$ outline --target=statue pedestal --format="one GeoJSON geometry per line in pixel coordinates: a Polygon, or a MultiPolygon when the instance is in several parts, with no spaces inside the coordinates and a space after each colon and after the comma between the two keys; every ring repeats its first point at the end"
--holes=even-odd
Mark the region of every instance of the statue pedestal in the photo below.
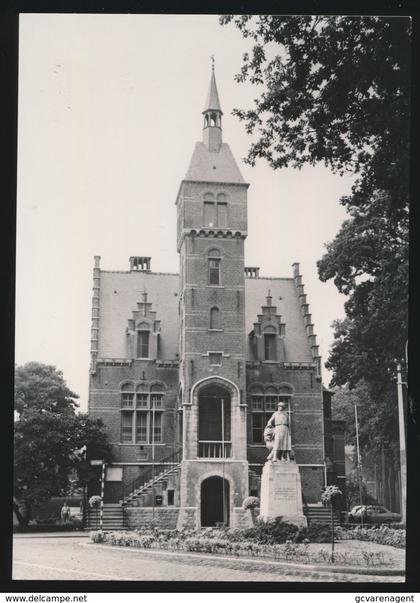
{"type": "Polygon", "coordinates": [[[262,474],[261,485],[260,508],[260,518],[266,521],[281,516],[283,520],[296,525],[306,527],[307,525],[307,520],[303,513],[301,482],[299,468],[294,461],[285,462],[279,461],[273,463],[269,461],[265,463],[262,474]]]}

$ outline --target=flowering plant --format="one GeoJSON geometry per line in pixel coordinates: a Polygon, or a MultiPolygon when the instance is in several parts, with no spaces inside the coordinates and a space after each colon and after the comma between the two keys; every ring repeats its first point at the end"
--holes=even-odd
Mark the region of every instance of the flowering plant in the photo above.
{"type": "Polygon", "coordinates": [[[95,496],[90,497],[89,502],[90,507],[94,508],[98,508],[100,506],[101,502],[101,496],[97,495],[93,495],[95,496]]]}
{"type": "Polygon", "coordinates": [[[260,501],[258,497],[252,496],[248,496],[250,497],[245,498],[242,505],[243,509],[253,509],[257,507],[259,507],[260,501]]]}
{"type": "Polygon", "coordinates": [[[327,504],[334,504],[334,503],[342,494],[341,490],[336,486],[334,485],[329,485],[324,491],[321,496],[322,503],[323,502],[327,504]]]}

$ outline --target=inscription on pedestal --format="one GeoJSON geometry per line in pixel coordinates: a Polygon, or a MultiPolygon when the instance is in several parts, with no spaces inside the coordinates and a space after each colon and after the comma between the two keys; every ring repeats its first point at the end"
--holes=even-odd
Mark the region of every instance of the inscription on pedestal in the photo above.
{"type": "Polygon", "coordinates": [[[266,520],[280,516],[297,525],[306,525],[306,520],[303,514],[302,506],[301,485],[299,470],[295,464],[271,464],[267,463],[264,467],[261,484],[261,498],[260,513],[262,518],[266,520]]]}

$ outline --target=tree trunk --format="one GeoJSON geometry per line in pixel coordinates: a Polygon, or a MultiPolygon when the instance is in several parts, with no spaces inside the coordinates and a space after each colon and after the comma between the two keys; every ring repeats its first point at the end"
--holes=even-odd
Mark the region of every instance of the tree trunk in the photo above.
{"type": "Polygon", "coordinates": [[[334,563],[334,536],[335,538],[334,529],[334,510],[332,502],[331,505],[331,514],[332,532],[332,555],[331,560],[332,558],[332,563],[334,563]]]}
{"type": "Polygon", "coordinates": [[[20,526],[25,527],[27,527],[29,523],[31,516],[31,507],[29,503],[24,503],[25,505],[25,512],[21,513],[18,503],[17,504],[14,500],[13,505],[13,510],[18,520],[20,526]]]}
{"type": "Polygon", "coordinates": [[[250,508],[250,512],[251,516],[252,526],[256,525],[255,524],[255,510],[254,508],[250,508]]]}

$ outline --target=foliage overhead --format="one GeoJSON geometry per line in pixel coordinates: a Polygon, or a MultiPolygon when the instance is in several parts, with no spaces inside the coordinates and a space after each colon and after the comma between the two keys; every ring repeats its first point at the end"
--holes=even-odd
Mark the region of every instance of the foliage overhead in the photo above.
{"type": "Polygon", "coordinates": [[[253,43],[252,51],[244,54],[241,72],[235,77],[238,82],[248,81],[261,89],[252,109],[235,109],[234,113],[245,123],[246,131],[256,137],[249,150],[247,161],[253,166],[258,158],[265,158],[273,168],[294,167],[322,162],[339,173],[350,170],[358,175],[351,198],[342,200],[363,210],[369,206],[371,193],[383,189],[389,193],[388,211],[398,217],[408,200],[408,155],[410,58],[410,22],[409,18],[313,16],[226,16],[220,18],[221,25],[234,23],[243,35],[253,43]]]}
{"type": "Polygon", "coordinates": [[[221,16],[221,25],[233,23],[252,44],[252,50],[244,54],[241,71],[236,77],[237,82],[251,82],[260,92],[252,108],[233,110],[253,138],[246,161],[253,166],[258,158],[266,159],[273,168],[295,167],[322,162],[336,172],[352,171],[356,177],[351,194],[339,200],[346,208],[348,216],[334,240],[326,245],[326,254],[317,262],[321,281],[333,280],[338,290],[348,297],[345,306],[346,318],[333,324],[335,338],[326,367],[333,371],[332,385],[367,388],[372,409],[365,423],[374,429],[372,439],[380,443],[392,439],[396,386],[392,374],[395,369],[395,358],[403,358],[407,336],[408,271],[408,192],[410,85],[410,18],[380,17],[284,16],[221,16]]]}
{"type": "Polygon", "coordinates": [[[22,366],[16,367],[15,374],[15,409],[20,415],[29,410],[39,410],[50,411],[54,413],[64,412],[72,414],[77,406],[76,399],[79,397],[67,387],[62,372],[57,370],[54,366],[46,365],[36,362],[30,362],[22,366]]]}

